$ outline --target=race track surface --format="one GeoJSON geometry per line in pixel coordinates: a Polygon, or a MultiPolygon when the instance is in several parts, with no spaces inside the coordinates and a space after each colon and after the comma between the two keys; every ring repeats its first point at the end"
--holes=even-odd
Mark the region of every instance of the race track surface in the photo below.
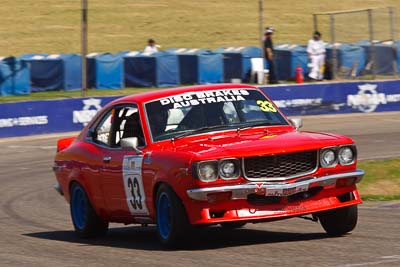
{"type": "MultiPolygon", "coordinates": [[[[348,236],[332,238],[326,236],[320,224],[297,218],[278,222],[247,225],[243,228],[229,231],[214,227],[202,230],[194,236],[192,244],[183,249],[166,251],[158,244],[154,227],[126,226],[113,224],[107,236],[100,239],[79,239],[74,234],[69,214],[69,205],[52,189],[55,179],[51,169],[57,137],[53,135],[39,137],[0,139],[0,266],[203,266],[393,266],[400,266],[400,202],[367,202],[359,207],[359,222],[357,228],[348,236]]],[[[304,130],[330,131],[351,136],[358,143],[359,157],[363,159],[400,157],[400,113],[352,115],[304,117],[304,130]]]]}

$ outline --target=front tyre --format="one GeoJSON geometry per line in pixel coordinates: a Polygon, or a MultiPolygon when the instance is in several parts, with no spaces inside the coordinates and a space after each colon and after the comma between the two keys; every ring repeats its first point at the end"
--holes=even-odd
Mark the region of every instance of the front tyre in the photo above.
{"type": "Polygon", "coordinates": [[[317,216],[320,221],[322,226],[329,236],[338,236],[343,235],[351,231],[356,227],[357,223],[358,213],[358,209],[357,205],[352,205],[354,206],[349,206],[341,208],[326,211],[318,213],[317,216]]]}
{"type": "Polygon", "coordinates": [[[185,234],[188,234],[190,224],[189,224],[186,213],[185,209],[181,201],[175,193],[170,187],[163,183],[158,190],[156,198],[157,224],[157,231],[160,242],[164,245],[168,247],[173,247],[177,245],[182,241],[185,234]]]}
{"type": "Polygon", "coordinates": [[[74,183],[71,189],[70,211],[73,224],[76,232],[79,236],[84,238],[91,237],[102,236],[107,232],[108,228],[108,222],[103,221],[96,213],[91,204],[83,187],[76,183],[74,183]]]}

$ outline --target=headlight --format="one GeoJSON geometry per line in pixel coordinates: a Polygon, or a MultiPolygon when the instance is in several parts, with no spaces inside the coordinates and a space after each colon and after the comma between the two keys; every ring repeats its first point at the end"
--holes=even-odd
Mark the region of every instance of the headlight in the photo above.
{"type": "Polygon", "coordinates": [[[198,163],[198,173],[197,171],[198,177],[199,179],[204,182],[211,182],[217,180],[218,176],[218,162],[216,161],[206,161],[198,163]]]}
{"type": "Polygon", "coordinates": [[[336,152],[333,148],[322,149],[320,156],[320,163],[322,167],[327,168],[331,168],[336,166],[337,165],[337,161],[336,152]]]}
{"type": "Polygon", "coordinates": [[[356,157],[355,152],[355,147],[346,146],[339,148],[338,157],[339,163],[342,165],[349,165],[353,163],[354,163],[356,157]]]}
{"type": "Polygon", "coordinates": [[[239,177],[240,173],[240,164],[238,159],[221,159],[219,163],[219,175],[220,175],[222,179],[228,180],[232,179],[236,179],[239,177]]]}

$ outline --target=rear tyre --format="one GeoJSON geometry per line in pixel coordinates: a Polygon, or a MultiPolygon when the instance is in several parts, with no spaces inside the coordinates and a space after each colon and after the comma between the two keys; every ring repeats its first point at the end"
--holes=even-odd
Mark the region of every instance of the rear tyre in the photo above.
{"type": "Polygon", "coordinates": [[[164,245],[168,247],[174,247],[180,244],[184,241],[184,236],[189,234],[190,225],[186,213],[185,209],[181,201],[175,193],[170,187],[163,183],[158,190],[156,198],[157,224],[157,232],[160,242],[164,245]]]}
{"type": "Polygon", "coordinates": [[[70,209],[72,221],[76,232],[79,236],[85,238],[89,237],[93,237],[105,235],[108,229],[108,222],[103,221],[96,213],[91,204],[84,189],[79,184],[75,183],[71,188],[71,192],[70,209]]]}
{"type": "Polygon", "coordinates": [[[354,206],[349,206],[341,208],[326,211],[318,213],[317,216],[320,221],[322,226],[329,236],[338,236],[343,235],[351,231],[355,228],[357,224],[358,214],[358,209],[357,205],[352,205],[354,206]]]}
{"type": "Polygon", "coordinates": [[[238,221],[239,222],[227,222],[219,224],[224,228],[227,229],[235,229],[240,228],[246,225],[246,222],[242,222],[238,221]]]}

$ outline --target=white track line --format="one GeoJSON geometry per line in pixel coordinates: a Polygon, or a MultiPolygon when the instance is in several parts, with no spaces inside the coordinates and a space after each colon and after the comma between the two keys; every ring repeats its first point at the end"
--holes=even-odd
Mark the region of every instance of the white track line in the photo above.
{"type": "Polygon", "coordinates": [[[373,265],[390,263],[399,262],[400,262],[400,255],[394,255],[390,256],[382,256],[379,261],[375,261],[360,263],[350,264],[340,265],[336,267],[347,267],[364,266],[373,265]]]}

